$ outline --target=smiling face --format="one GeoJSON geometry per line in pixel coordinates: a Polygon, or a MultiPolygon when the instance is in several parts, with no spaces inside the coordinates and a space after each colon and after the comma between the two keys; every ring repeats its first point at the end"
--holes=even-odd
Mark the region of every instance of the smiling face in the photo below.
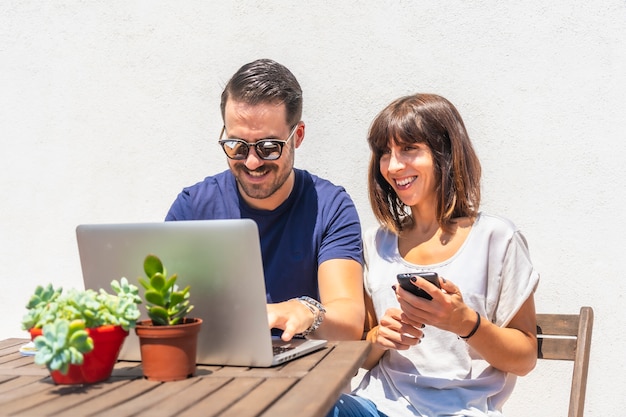
{"type": "Polygon", "coordinates": [[[480,185],[481,167],[460,115],[454,106],[443,97],[431,94],[416,94],[396,99],[378,114],[370,127],[368,138],[371,154],[368,175],[368,189],[371,206],[375,216],[382,224],[399,233],[413,226],[416,208],[432,206],[441,228],[447,228],[456,217],[476,217],[480,203],[480,185]],[[412,207],[412,213],[407,213],[406,206],[412,207]]]}
{"type": "Polygon", "coordinates": [[[388,149],[380,156],[380,173],[393,189],[400,200],[409,207],[429,206],[436,207],[437,203],[435,190],[437,185],[435,173],[435,166],[432,153],[428,146],[424,143],[399,143],[390,139],[388,149]]]}
{"type": "MultiPolygon", "coordinates": [[[[228,159],[229,166],[237,181],[239,190],[245,200],[251,207],[267,210],[274,209],[287,199],[293,187],[295,175],[293,171],[294,159],[294,149],[298,147],[304,138],[304,124],[300,122],[291,140],[283,146],[282,154],[278,159],[269,161],[260,158],[252,146],[245,160],[234,160],[228,159]]],[[[251,144],[264,139],[287,140],[294,126],[289,126],[286,121],[286,110],[284,104],[262,103],[254,105],[228,99],[225,108],[224,120],[226,137],[241,139],[251,144]]]]}

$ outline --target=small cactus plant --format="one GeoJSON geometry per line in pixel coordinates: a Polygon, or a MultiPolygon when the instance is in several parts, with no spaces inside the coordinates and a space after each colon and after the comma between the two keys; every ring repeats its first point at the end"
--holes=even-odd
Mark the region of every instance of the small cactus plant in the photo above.
{"type": "Polygon", "coordinates": [[[156,255],[150,254],[144,259],[144,270],[148,279],[139,278],[139,282],[145,289],[144,299],[146,304],[148,315],[152,321],[153,325],[159,326],[179,324],[195,306],[190,304],[189,297],[190,286],[188,286],[181,290],[176,286],[177,274],[167,277],[167,271],[162,262],[156,255]]]}

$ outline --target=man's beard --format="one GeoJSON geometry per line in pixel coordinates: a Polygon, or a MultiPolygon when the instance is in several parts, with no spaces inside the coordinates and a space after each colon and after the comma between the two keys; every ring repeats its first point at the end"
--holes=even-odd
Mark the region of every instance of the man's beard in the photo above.
{"type": "Polygon", "coordinates": [[[285,183],[288,180],[291,170],[281,173],[276,166],[271,166],[265,165],[254,171],[250,171],[245,166],[241,165],[234,168],[236,173],[235,177],[240,188],[244,194],[253,199],[267,199],[276,193],[285,183]],[[257,184],[252,184],[246,181],[247,176],[249,172],[256,172],[262,172],[266,175],[276,174],[275,175],[272,181],[268,183],[267,181],[257,184]]]}

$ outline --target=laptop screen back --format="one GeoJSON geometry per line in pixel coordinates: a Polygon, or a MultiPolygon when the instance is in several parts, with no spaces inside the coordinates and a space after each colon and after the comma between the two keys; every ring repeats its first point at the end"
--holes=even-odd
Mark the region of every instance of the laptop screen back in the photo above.
{"type": "MultiPolygon", "coordinates": [[[[144,293],[138,282],[138,277],[143,277],[143,259],[150,253],[157,255],[163,262],[169,275],[177,273],[179,287],[190,285],[191,303],[195,306],[188,316],[203,318],[198,345],[198,364],[254,366],[270,366],[272,362],[271,334],[268,326],[266,308],[266,295],[257,225],[251,219],[236,219],[150,223],[79,225],[76,231],[85,288],[110,290],[110,280],[126,277],[131,283],[140,287],[140,296],[144,293]]],[[[139,342],[135,333],[131,331],[120,354],[120,359],[140,361],[139,342]]],[[[144,306],[140,305],[143,319],[147,318],[144,306]]]]}

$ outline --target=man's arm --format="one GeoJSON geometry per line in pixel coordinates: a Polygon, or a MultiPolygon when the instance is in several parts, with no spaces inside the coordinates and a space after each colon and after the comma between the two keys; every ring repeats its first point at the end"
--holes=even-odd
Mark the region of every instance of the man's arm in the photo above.
{"type": "Polygon", "coordinates": [[[333,259],[323,262],[320,266],[318,272],[318,278],[320,294],[320,301],[326,310],[325,319],[314,335],[317,338],[332,340],[358,340],[362,337],[365,312],[363,293],[363,270],[361,264],[354,260],[342,259],[333,259]]]}
{"type": "MultiPolygon", "coordinates": [[[[311,336],[315,338],[333,340],[356,340],[361,339],[365,314],[363,295],[363,277],[361,264],[357,261],[346,259],[331,259],[320,264],[318,271],[318,278],[321,303],[326,311],[324,319],[320,326],[311,336]]],[[[315,317],[309,308],[297,300],[289,300],[284,302],[267,305],[269,326],[284,329],[282,338],[289,341],[294,335],[306,331],[313,323],[315,317]]]]}

